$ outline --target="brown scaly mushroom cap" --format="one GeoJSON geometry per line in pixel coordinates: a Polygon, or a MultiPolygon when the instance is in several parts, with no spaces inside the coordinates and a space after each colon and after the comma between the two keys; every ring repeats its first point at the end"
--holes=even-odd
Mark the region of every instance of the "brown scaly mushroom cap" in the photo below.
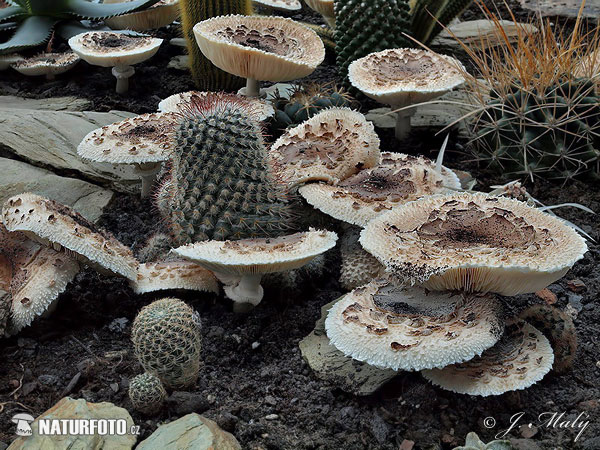
{"type": "Polygon", "coordinates": [[[358,241],[360,234],[361,228],[354,226],[349,226],[340,240],[340,250],[341,262],[340,277],[339,281],[341,286],[348,291],[364,285],[375,279],[385,275],[385,267],[373,256],[364,250],[358,241]]]}
{"type": "Polygon", "coordinates": [[[399,370],[420,370],[428,368],[441,367],[471,359],[497,343],[502,334],[504,323],[500,303],[493,296],[453,295],[448,293],[428,292],[420,288],[403,288],[394,285],[385,280],[376,280],[347,294],[331,308],[325,321],[325,328],[331,344],[348,356],[378,367],[399,370]]]}
{"type": "Polygon", "coordinates": [[[162,290],[179,289],[212,292],[218,295],[219,291],[218,281],[214,274],[200,265],[189,261],[173,260],[139,264],[137,279],[130,283],[135,293],[140,294],[162,290]]]}
{"type": "Polygon", "coordinates": [[[285,12],[293,12],[298,11],[302,9],[302,5],[299,0],[253,0],[253,4],[264,7],[268,9],[273,10],[285,12]]]}
{"type": "Polygon", "coordinates": [[[466,362],[449,366],[442,369],[423,370],[422,375],[434,384],[450,391],[463,394],[485,396],[502,394],[509,391],[525,389],[539,381],[551,370],[554,358],[550,343],[541,332],[529,324],[521,320],[517,320],[507,325],[504,336],[496,345],[486,351],[480,356],[466,362]]]}
{"type": "Polygon", "coordinates": [[[362,170],[358,173],[345,179],[334,186],[318,183],[309,184],[301,187],[298,192],[313,206],[323,212],[339,220],[363,227],[372,219],[395,207],[428,195],[453,192],[461,189],[460,181],[453,171],[442,166],[441,173],[437,172],[435,162],[423,157],[419,157],[398,153],[382,153],[380,163],[373,168],[362,170]]]}
{"type": "Polygon", "coordinates": [[[6,54],[0,55],[0,71],[6,70],[7,69],[13,64],[24,59],[23,57],[15,53],[11,53],[13,54],[6,54]]]}
{"type": "Polygon", "coordinates": [[[48,199],[31,193],[26,193],[8,198],[2,210],[2,220],[8,231],[22,231],[28,237],[51,247],[58,251],[65,249],[87,264],[101,272],[123,276],[131,280],[136,280],[138,263],[130,249],[122,244],[111,234],[101,229],[70,208],[48,199]]]}
{"type": "Polygon", "coordinates": [[[334,184],[355,174],[362,169],[374,167],[380,160],[379,140],[372,123],[367,121],[362,114],[347,108],[332,108],[321,112],[297,126],[288,130],[274,143],[269,151],[269,157],[274,170],[293,187],[311,181],[323,181],[334,184]]]}
{"type": "Polygon", "coordinates": [[[538,291],[562,277],[576,261],[582,258],[587,249],[584,239],[557,217],[544,213],[517,200],[478,193],[460,193],[451,195],[437,195],[423,198],[396,208],[372,220],[361,233],[360,243],[392,272],[406,282],[421,283],[425,288],[435,290],[464,290],[470,292],[493,292],[508,296],[538,291]]]}
{"type": "MultiPolygon", "coordinates": [[[[146,9],[105,19],[104,21],[110,28],[118,30],[125,30],[142,31],[160,28],[169,25],[180,17],[179,0],[160,0],[146,9]]],[[[103,3],[121,3],[125,0],[104,0],[103,3]]]]}
{"type": "Polygon", "coordinates": [[[324,19],[330,27],[335,27],[335,19],[334,4],[334,0],[305,0],[308,7],[322,15],[324,19]]]}
{"type": "Polygon", "coordinates": [[[26,59],[22,59],[12,63],[11,67],[24,75],[35,76],[45,75],[47,79],[53,79],[55,75],[69,71],[80,61],[80,57],[73,52],[67,52],[63,53],[43,53],[26,59]]]}

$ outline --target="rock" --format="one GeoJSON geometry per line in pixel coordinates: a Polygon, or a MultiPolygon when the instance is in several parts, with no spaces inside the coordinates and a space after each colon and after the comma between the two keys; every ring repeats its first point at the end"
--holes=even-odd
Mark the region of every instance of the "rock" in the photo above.
{"type": "Polygon", "coordinates": [[[167,67],[173,69],[187,71],[189,68],[189,56],[187,55],[178,55],[171,58],[171,59],[168,64],[167,67]]]}
{"type": "Polygon", "coordinates": [[[132,113],[119,111],[103,112],[81,112],[16,109],[4,109],[0,107],[0,152],[8,151],[35,165],[79,172],[87,178],[110,186],[119,191],[135,193],[139,191],[139,176],[135,174],[133,166],[115,166],[110,164],[86,162],[77,155],[77,147],[87,133],[102,126],[134,116],[132,113]]]}
{"type": "Polygon", "coordinates": [[[514,449],[519,450],[543,450],[541,446],[533,440],[529,439],[510,439],[509,441],[514,448],[514,449]]]}
{"type": "Polygon", "coordinates": [[[16,160],[4,158],[0,158],[0,167],[2,167],[2,175],[0,179],[0,206],[11,196],[27,192],[32,192],[72,207],[90,221],[96,221],[113,197],[112,191],[79,179],[59,176],[47,170],[16,160]]]}
{"type": "MultiPolygon", "coordinates": [[[[466,21],[457,23],[450,26],[448,30],[442,30],[431,43],[432,46],[439,47],[449,47],[458,50],[462,50],[462,47],[458,40],[470,45],[480,47],[482,41],[486,47],[504,44],[504,40],[498,41],[497,25],[494,21],[485,19],[478,20],[466,21]]],[[[516,24],[515,22],[501,19],[500,23],[507,39],[512,43],[516,42],[519,31],[524,30],[530,33],[535,33],[539,30],[531,24],[523,23],[516,24]]]]}
{"type": "Polygon", "coordinates": [[[571,291],[576,293],[580,293],[586,290],[588,288],[587,287],[583,281],[579,279],[575,279],[567,281],[567,286],[571,291]]]}
{"type": "Polygon", "coordinates": [[[173,38],[168,42],[172,45],[180,47],[186,47],[186,40],[183,38],[173,38]]]}
{"type": "Polygon", "coordinates": [[[195,449],[193,450],[237,450],[242,448],[233,435],[220,429],[216,423],[197,414],[189,414],[167,424],[159,426],[155,432],[136,447],[136,450],[153,450],[157,449],[166,450],[195,449]]]}
{"type": "Polygon", "coordinates": [[[179,391],[175,391],[167,398],[166,402],[169,409],[179,416],[195,412],[202,412],[210,408],[209,402],[203,395],[191,392],[179,391]]]}
{"type": "Polygon", "coordinates": [[[51,386],[56,384],[59,382],[59,378],[57,376],[49,374],[43,374],[38,377],[38,379],[39,383],[47,386],[51,386]]]}
{"type": "Polygon", "coordinates": [[[524,438],[529,439],[535,436],[538,432],[539,431],[537,427],[530,424],[528,425],[521,425],[519,429],[519,431],[520,435],[524,438]]]}
{"type": "Polygon", "coordinates": [[[127,318],[123,317],[119,318],[117,318],[110,322],[108,326],[109,330],[115,333],[121,333],[127,328],[129,321],[127,318]]]}
{"type": "Polygon", "coordinates": [[[82,399],[73,399],[69,397],[65,397],[35,420],[31,425],[34,435],[27,437],[19,437],[7,448],[11,450],[23,449],[32,450],[42,449],[53,450],[68,449],[85,450],[107,449],[116,450],[128,450],[133,448],[137,439],[136,435],[131,434],[117,435],[102,435],[97,434],[87,435],[74,435],[70,434],[58,435],[38,435],[38,423],[40,418],[47,419],[123,419],[127,421],[127,429],[128,433],[134,424],[133,420],[127,411],[108,402],[96,403],[89,403],[82,399]]]}
{"type": "Polygon", "coordinates": [[[397,375],[396,371],[388,369],[382,369],[360,362],[348,357],[331,345],[324,329],[324,322],[328,311],[337,300],[321,307],[321,318],[316,322],[315,329],[299,343],[302,356],[315,373],[317,377],[345,391],[359,395],[369,395],[397,375]]]}
{"type": "MultiPolygon", "coordinates": [[[[542,16],[556,16],[577,17],[579,13],[582,4],[581,0],[564,0],[560,1],[552,0],[520,0],[521,6],[525,9],[533,11],[542,16]]],[[[600,15],[600,0],[587,0],[583,9],[581,12],[582,16],[595,19],[600,15]]]]}
{"type": "Polygon", "coordinates": [[[587,439],[582,443],[581,448],[584,450],[598,450],[600,447],[600,437],[592,437],[587,439]]]}
{"type": "Polygon", "coordinates": [[[88,110],[92,107],[92,103],[88,100],[75,97],[55,97],[40,99],[25,98],[16,96],[0,96],[0,108],[5,109],[34,109],[58,111],[81,111],[88,110]]]}
{"type": "Polygon", "coordinates": [[[558,300],[556,294],[548,289],[549,288],[545,288],[535,293],[536,296],[542,300],[548,305],[552,305],[556,303],[557,303],[558,300]]]}
{"type": "Polygon", "coordinates": [[[414,441],[405,439],[406,440],[403,440],[399,448],[401,450],[412,450],[415,444],[415,442],[414,441]]]}
{"type": "Polygon", "coordinates": [[[378,413],[374,413],[370,422],[370,426],[371,432],[379,444],[384,444],[388,439],[391,430],[390,427],[378,413]]]}

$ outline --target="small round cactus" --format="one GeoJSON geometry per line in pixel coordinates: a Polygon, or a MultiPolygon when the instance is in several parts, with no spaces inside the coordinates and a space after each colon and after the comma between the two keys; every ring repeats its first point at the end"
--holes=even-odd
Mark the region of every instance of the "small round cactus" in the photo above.
{"type": "Polygon", "coordinates": [[[174,389],[185,388],[195,383],[199,373],[201,344],[200,325],[199,315],[190,307],[181,300],[173,298],[165,298],[154,302],[144,307],[139,313],[134,321],[131,336],[137,358],[146,371],[157,376],[167,388],[174,389]]]}
{"type": "Polygon", "coordinates": [[[156,414],[161,408],[167,396],[166,390],[158,377],[149,373],[145,373],[136,376],[130,381],[129,392],[129,397],[135,409],[145,414],[150,415],[156,414]]]}

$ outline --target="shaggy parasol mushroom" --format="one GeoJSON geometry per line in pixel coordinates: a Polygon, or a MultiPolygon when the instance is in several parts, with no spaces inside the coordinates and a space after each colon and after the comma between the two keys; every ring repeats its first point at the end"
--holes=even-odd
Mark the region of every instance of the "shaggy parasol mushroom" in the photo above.
{"type": "Polygon", "coordinates": [[[367,121],[362,114],[347,108],[332,108],[321,112],[297,126],[286,131],[272,146],[269,151],[270,164],[281,177],[291,188],[309,181],[324,181],[330,183],[336,183],[356,173],[361,169],[375,167],[380,159],[379,140],[372,123],[367,121]]]}
{"type": "Polygon", "coordinates": [[[364,285],[375,279],[385,275],[385,267],[373,256],[362,248],[359,242],[361,228],[354,226],[348,226],[340,240],[340,253],[341,261],[340,276],[339,280],[342,287],[347,290],[351,290],[364,285]]]}
{"type": "Polygon", "coordinates": [[[142,184],[141,195],[143,199],[149,195],[154,182],[163,162],[168,160],[171,154],[171,137],[179,123],[179,116],[174,113],[147,113],[95,129],[87,134],[79,145],[77,151],[82,158],[96,162],[120,165],[134,165],[136,173],[141,176],[142,184]]]}
{"type": "Polygon", "coordinates": [[[396,126],[396,137],[400,140],[404,139],[409,133],[411,128],[410,121],[411,117],[416,111],[416,107],[406,108],[412,105],[432,100],[448,92],[454,88],[464,83],[464,68],[459,61],[449,56],[441,55],[425,50],[406,48],[404,49],[390,49],[379,52],[372,53],[351,63],[348,70],[349,79],[352,85],[369,97],[381,103],[391,105],[392,109],[403,109],[398,112],[396,126]]]}
{"type": "Polygon", "coordinates": [[[273,106],[267,101],[257,98],[244,97],[235,94],[225,93],[206,92],[196,91],[189,91],[182,93],[174,94],[161,101],[158,105],[159,112],[185,112],[196,102],[203,99],[212,98],[216,101],[229,101],[239,103],[245,103],[247,110],[255,110],[256,119],[262,122],[275,114],[273,106]]]}
{"type": "Polygon", "coordinates": [[[301,10],[302,6],[299,0],[253,0],[253,4],[257,6],[261,7],[271,12],[276,11],[287,13],[296,12],[301,10]]]}
{"type": "Polygon", "coordinates": [[[120,242],[111,234],[101,229],[70,208],[56,202],[32,193],[24,193],[10,198],[6,201],[2,210],[2,220],[8,231],[21,231],[29,238],[40,242],[59,251],[65,249],[71,254],[84,263],[103,273],[123,276],[131,280],[136,280],[138,264],[131,250],[120,242]]]}
{"type": "Polygon", "coordinates": [[[19,60],[9,65],[14,69],[24,75],[31,76],[45,76],[48,81],[54,79],[56,75],[69,71],[80,61],[80,57],[73,52],[67,52],[63,53],[44,53],[28,58],[19,60]]]}
{"type": "Polygon", "coordinates": [[[583,256],[587,249],[584,239],[557,217],[549,215],[518,200],[491,196],[481,193],[459,193],[451,195],[437,195],[426,197],[396,208],[372,220],[361,233],[360,243],[392,272],[406,282],[422,284],[425,288],[435,290],[462,290],[472,292],[493,292],[508,296],[538,291],[564,276],[571,266],[583,256]]]}
{"type": "MultiPolygon", "coordinates": [[[[105,19],[104,22],[111,28],[117,30],[125,30],[142,31],[160,28],[168,25],[175,21],[180,15],[179,4],[179,0],[160,0],[148,8],[136,12],[120,15],[105,19]]],[[[130,0],[104,0],[103,3],[123,3],[130,0]]]]}
{"type": "Polygon", "coordinates": [[[441,369],[422,370],[423,376],[434,384],[450,391],[463,394],[486,396],[502,394],[509,391],[524,389],[538,382],[551,370],[554,358],[552,349],[549,342],[542,333],[528,323],[521,320],[517,320],[507,325],[504,335],[496,345],[484,352],[481,356],[460,364],[451,365],[441,369]]]}
{"type": "Polygon", "coordinates": [[[319,255],[334,247],[338,237],[334,232],[314,230],[310,231],[272,238],[255,238],[232,241],[212,241],[198,242],[177,248],[172,251],[177,255],[201,265],[210,270],[225,284],[224,290],[228,298],[234,301],[234,307],[239,311],[244,310],[247,306],[256,305],[262,300],[264,292],[260,282],[263,274],[285,271],[298,268],[306,264],[319,255]]]}
{"type": "Polygon", "coordinates": [[[129,78],[136,72],[132,66],[151,58],[158,50],[163,40],[147,36],[134,36],[119,32],[99,31],[94,31],[79,34],[70,38],[68,42],[71,49],[89,64],[104,67],[112,67],[112,73],[117,80],[116,87],[116,92],[121,94],[127,92],[129,88],[129,78]]]}
{"type": "Polygon", "coordinates": [[[135,293],[140,294],[162,290],[177,289],[201,291],[212,292],[218,295],[219,291],[218,282],[214,274],[200,265],[190,261],[173,260],[150,262],[139,265],[137,279],[130,282],[131,286],[135,293]]]}
{"type": "Polygon", "coordinates": [[[334,4],[334,0],[305,0],[308,7],[322,15],[323,18],[328,25],[333,28],[335,27],[335,19],[334,4]]]}
{"type": "Polygon", "coordinates": [[[348,356],[378,367],[412,371],[444,366],[471,359],[494,345],[501,337],[504,325],[500,302],[491,296],[469,295],[453,295],[449,293],[428,292],[420,288],[397,287],[385,280],[376,280],[347,294],[329,310],[325,323],[325,328],[331,344],[348,356]]]}
{"type": "MultiPolygon", "coordinates": [[[[79,264],[68,255],[63,254],[28,239],[23,233],[17,232],[11,233],[0,223],[0,247],[2,251],[0,258],[0,299],[9,309],[10,313],[8,319],[7,329],[10,334],[17,333],[23,328],[31,324],[35,318],[50,311],[60,293],[61,294],[79,271],[79,264]]],[[[0,323],[0,337],[5,333],[0,323]]]]}
{"type": "Polygon", "coordinates": [[[281,82],[298,79],[310,75],[323,60],[325,56],[325,50],[322,41],[314,31],[290,19],[281,17],[266,17],[235,15],[213,17],[195,25],[193,29],[196,39],[201,51],[214,65],[227,72],[247,79],[245,95],[253,97],[260,96],[259,81],[281,82]]]}
{"type": "Polygon", "coordinates": [[[381,162],[375,167],[362,170],[356,174],[347,178],[333,186],[322,183],[313,183],[300,187],[299,192],[307,201],[311,205],[336,219],[363,227],[372,219],[395,207],[428,195],[453,192],[461,189],[461,182],[453,171],[442,166],[439,173],[434,162],[426,158],[397,153],[381,153],[381,162]]]}

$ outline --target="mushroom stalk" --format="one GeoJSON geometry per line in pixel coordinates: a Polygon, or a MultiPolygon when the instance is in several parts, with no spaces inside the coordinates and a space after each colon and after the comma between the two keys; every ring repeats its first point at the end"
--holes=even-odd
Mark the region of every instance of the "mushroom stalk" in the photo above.
{"type": "Polygon", "coordinates": [[[259,97],[260,95],[260,83],[257,79],[247,78],[246,88],[245,95],[248,97],[259,97]]]}
{"type": "Polygon", "coordinates": [[[136,165],[135,171],[140,177],[142,182],[141,191],[141,198],[146,198],[150,195],[153,185],[156,180],[156,174],[159,172],[161,165],[160,163],[148,163],[144,164],[140,164],[136,165]]]}
{"type": "MultiPolygon", "coordinates": [[[[403,109],[397,112],[397,116],[395,130],[395,138],[401,141],[405,139],[409,136],[411,129],[411,117],[416,113],[416,107],[411,107],[413,108],[403,109]]],[[[392,106],[392,110],[402,108],[402,106],[392,106]]]]}
{"type": "Polygon", "coordinates": [[[235,312],[239,312],[248,310],[247,306],[255,306],[259,304],[263,297],[264,291],[260,283],[262,275],[258,274],[251,274],[239,276],[233,276],[221,273],[215,273],[218,279],[224,283],[224,289],[226,296],[235,302],[234,307],[235,312]]]}
{"type": "Polygon", "coordinates": [[[112,73],[117,80],[116,87],[116,91],[119,95],[127,92],[129,88],[129,78],[135,73],[135,69],[131,66],[116,66],[112,68],[112,73]]]}

